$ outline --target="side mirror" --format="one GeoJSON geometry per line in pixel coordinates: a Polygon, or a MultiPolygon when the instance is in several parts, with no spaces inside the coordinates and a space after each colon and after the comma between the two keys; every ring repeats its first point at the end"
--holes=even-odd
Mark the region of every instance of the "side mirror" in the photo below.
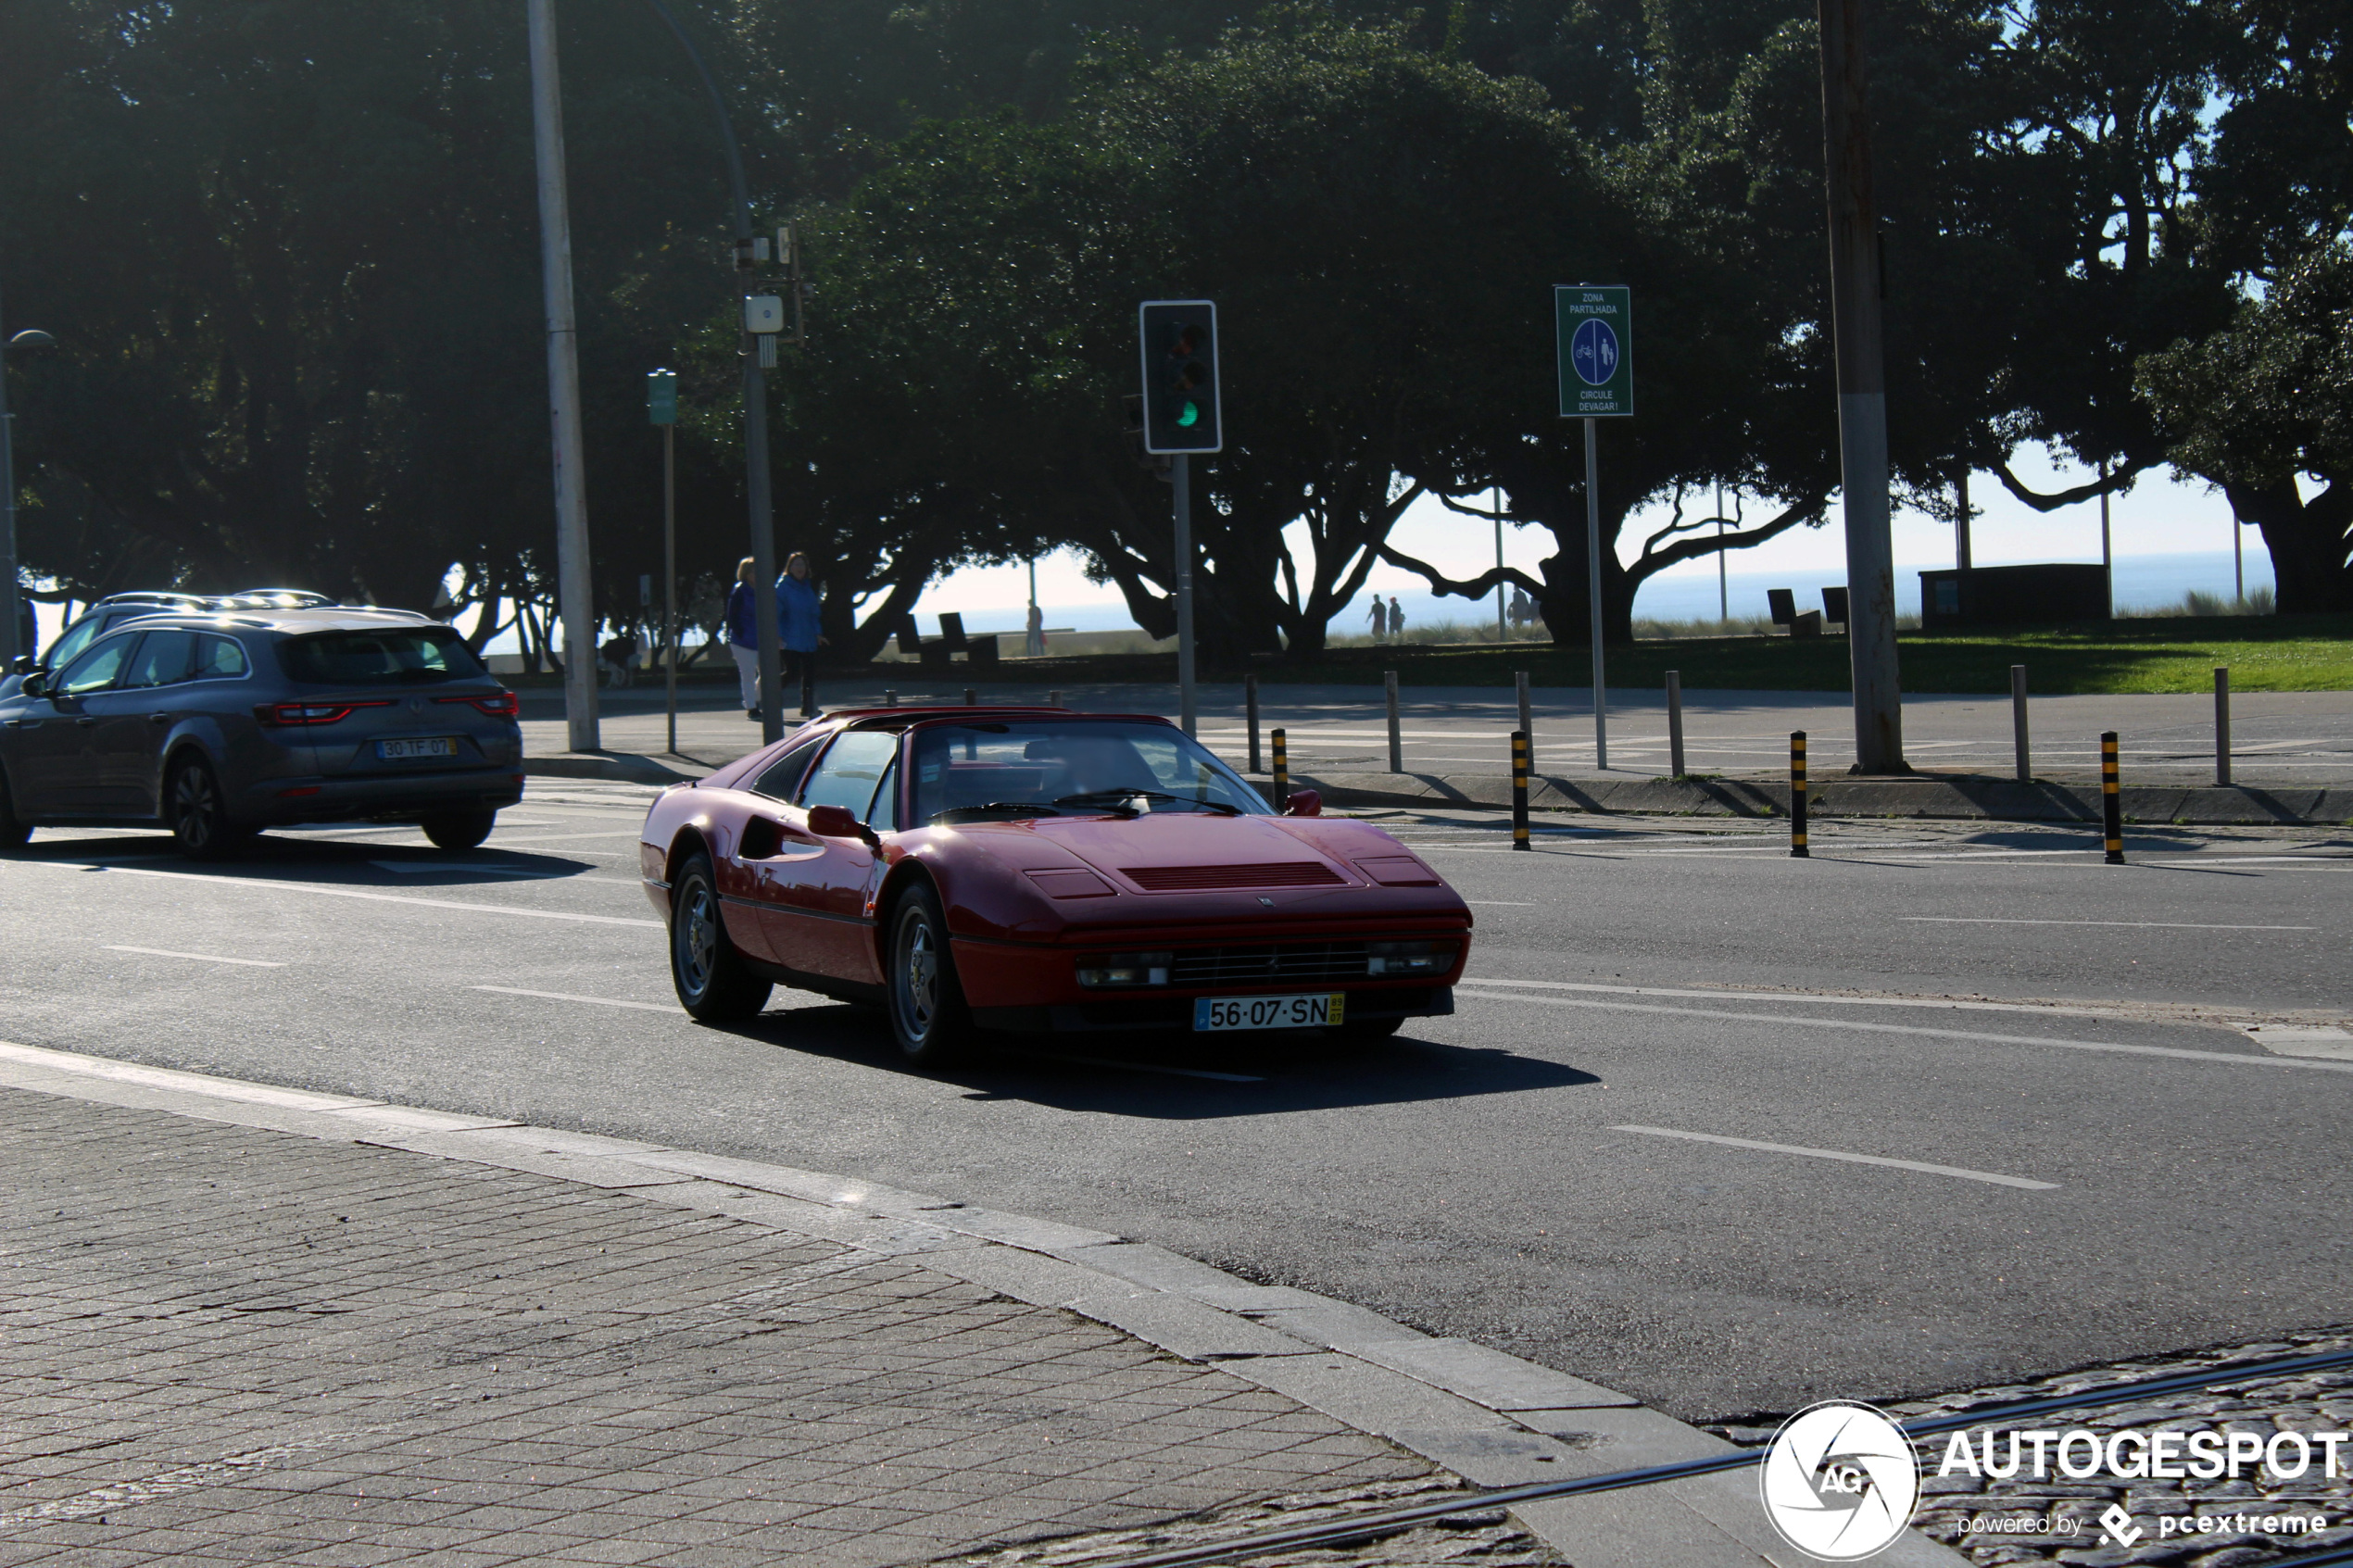
{"type": "Polygon", "coordinates": [[[1320,815],[1322,802],[1320,793],[1313,789],[1296,791],[1288,797],[1285,814],[1301,817],[1316,817],[1320,815]]]}
{"type": "Polygon", "coordinates": [[[872,841],[873,835],[869,828],[858,821],[847,808],[832,805],[820,805],[809,809],[808,830],[820,838],[855,838],[872,841]]]}
{"type": "Polygon", "coordinates": [[[21,694],[29,697],[35,697],[44,694],[47,688],[48,679],[46,672],[36,669],[24,676],[20,687],[21,694]]]}

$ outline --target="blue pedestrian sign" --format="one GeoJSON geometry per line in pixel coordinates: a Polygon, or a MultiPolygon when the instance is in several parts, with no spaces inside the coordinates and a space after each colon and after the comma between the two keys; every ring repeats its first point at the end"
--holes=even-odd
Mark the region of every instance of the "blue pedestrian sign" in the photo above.
{"type": "Polygon", "coordinates": [[[1630,368],[1630,289],[1620,286],[1555,286],[1556,344],[1561,416],[1567,418],[1628,417],[1633,413],[1630,368]]]}

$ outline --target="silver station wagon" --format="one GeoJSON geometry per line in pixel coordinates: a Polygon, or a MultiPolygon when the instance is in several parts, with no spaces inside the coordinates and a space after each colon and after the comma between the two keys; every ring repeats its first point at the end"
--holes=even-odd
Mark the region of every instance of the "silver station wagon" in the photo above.
{"type": "Polygon", "coordinates": [[[55,669],[37,671],[0,701],[0,849],[22,845],[34,826],[165,825],[191,857],[218,857],[271,825],[312,822],[415,822],[441,847],[471,849],[489,835],[497,811],[520,799],[523,782],[518,702],[452,628],[411,612],[333,608],[151,614],[98,635],[55,669]]]}

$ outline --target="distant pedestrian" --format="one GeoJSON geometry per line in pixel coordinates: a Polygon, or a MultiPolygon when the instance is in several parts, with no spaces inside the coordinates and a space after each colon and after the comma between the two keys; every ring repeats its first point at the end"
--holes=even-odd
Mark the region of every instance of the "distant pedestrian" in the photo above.
{"type": "Polygon", "coordinates": [[[608,684],[617,688],[626,688],[632,684],[634,664],[638,652],[638,641],[634,632],[623,632],[606,642],[599,649],[599,664],[608,684]]]}
{"type": "Polygon", "coordinates": [[[1403,642],[1405,629],[1405,614],[1397,597],[1392,594],[1389,607],[1389,630],[1391,642],[1403,642]]]}
{"type": "Polygon", "coordinates": [[[1046,651],[1046,635],[1044,628],[1044,619],[1041,608],[1033,600],[1028,606],[1026,625],[1025,652],[1027,657],[1043,657],[1046,651]]]}
{"type": "Polygon", "coordinates": [[[1380,596],[1377,593],[1372,598],[1369,619],[1372,638],[1377,644],[1386,641],[1387,622],[1387,609],[1380,596]]]}
{"type": "Polygon", "coordinates": [[[726,601],[725,619],[728,646],[738,670],[740,699],[750,719],[758,720],[761,713],[759,682],[758,633],[754,593],[756,568],[754,558],[747,557],[740,561],[735,583],[726,601]]]}
{"type": "Polygon", "coordinates": [[[795,551],[788,557],[785,572],[776,583],[780,639],[784,657],[782,676],[788,691],[797,683],[802,694],[801,717],[813,716],[813,661],[817,651],[829,641],[821,634],[822,599],[812,577],[812,562],[804,552],[795,551]]]}

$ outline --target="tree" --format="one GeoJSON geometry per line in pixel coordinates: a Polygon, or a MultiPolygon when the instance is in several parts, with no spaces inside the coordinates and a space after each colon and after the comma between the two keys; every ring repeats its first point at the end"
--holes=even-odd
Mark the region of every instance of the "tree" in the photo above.
{"type": "Polygon", "coordinates": [[[2353,527],[2353,249],[2341,242],[2284,270],[2261,301],[2248,302],[2228,330],[2148,356],[2142,362],[2141,389],[2170,443],[2169,455],[2182,468],[2215,479],[2239,515],[2259,525],[2274,562],[2278,608],[2284,613],[2353,611],[2353,567],[2347,564],[2353,527]],[[2322,488],[2307,500],[2297,482],[2308,477],[2322,488]]]}

